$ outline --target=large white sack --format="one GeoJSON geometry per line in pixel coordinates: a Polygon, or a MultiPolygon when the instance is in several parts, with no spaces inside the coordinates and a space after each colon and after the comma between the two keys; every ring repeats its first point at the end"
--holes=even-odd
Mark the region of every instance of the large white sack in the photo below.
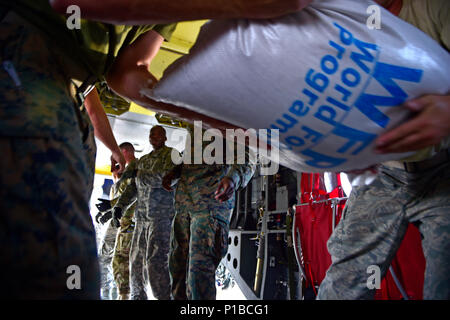
{"type": "Polygon", "coordinates": [[[204,25],[190,54],[182,58],[169,67],[154,90],[146,90],[145,94],[156,100],[171,103],[246,128],[272,128],[280,130],[280,163],[295,170],[306,172],[341,171],[364,168],[383,161],[401,158],[408,154],[381,155],[374,153],[373,143],[377,136],[405,120],[410,112],[399,106],[406,100],[430,93],[445,94],[450,91],[450,54],[424,33],[381,8],[381,30],[370,30],[366,24],[368,17],[367,8],[376,3],[366,0],[317,0],[303,11],[274,20],[240,20],[214,21],[204,25]]]}

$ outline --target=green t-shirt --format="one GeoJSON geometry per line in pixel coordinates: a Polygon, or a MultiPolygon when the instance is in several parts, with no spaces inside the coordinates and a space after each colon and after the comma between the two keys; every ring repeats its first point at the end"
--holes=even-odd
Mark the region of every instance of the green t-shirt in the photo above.
{"type": "Polygon", "coordinates": [[[121,25],[113,25],[81,19],[81,28],[72,30],[67,27],[66,18],[62,15],[55,12],[51,7],[48,0],[0,0],[0,5],[9,7],[25,19],[36,26],[46,34],[73,60],[88,71],[101,79],[104,76],[121,49],[131,44],[141,35],[150,30],[153,30],[161,34],[168,42],[177,24],[159,25],[129,26],[121,25]],[[112,56],[109,59],[108,54],[112,56]]]}

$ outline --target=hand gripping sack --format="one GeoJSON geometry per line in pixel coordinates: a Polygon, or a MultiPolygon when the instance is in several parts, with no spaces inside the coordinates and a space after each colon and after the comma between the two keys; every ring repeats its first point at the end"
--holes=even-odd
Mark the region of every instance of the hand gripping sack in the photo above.
{"type": "MultiPolygon", "coordinates": [[[[240,20],[212,21],[204,25],[190,54],[178,60],[167,69],[162,79],[154,89],[142,92],[153,99],[186,108],[246,129],[279,129],[279,163],[295,170],[305,172],[340,171],[360,169],[388,160],[399,159],[410,154],[396,154],[380,155],[373,152],[374,140],[382,133],[396,126],[410,116],[409,111],[400,105],[407,100],[426,94],[447,94],[450,90],[450,54],[426,34],[381,8],[381,29],[369,29],[366,22],[369,18],[368,7],[376,3],[366,0],[317,0],[300,12],[272,20],[240,20]]],[[[277,131],[270,131],[265,139],[273,138],[277,131]]],[[[276,150],[276,144],[272,143],[272,150],[276,150]]]]}

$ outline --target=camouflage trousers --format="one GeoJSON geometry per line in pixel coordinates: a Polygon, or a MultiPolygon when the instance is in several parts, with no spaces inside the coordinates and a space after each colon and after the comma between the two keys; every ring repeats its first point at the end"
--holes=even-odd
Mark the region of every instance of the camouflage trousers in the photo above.
{"type": "Polygon", "coordinates": [[[130,290],[130,286],[129,282],[130,276],[130,267],[129,269],[130,260],[129,258],[132,239],[134,231],[134,223],[122,227],[122,225],[124,218],[121,218],[121,226],[117,235],[112,263],[112,269],[115,281],[122,299],[128,297],[130,290]]]}
{"type": "Polygon", "coordinates": [[[173,231],[171,243],[171,251],[169,265],[172,282],[172,295],[175,300],[216,300],[215,272],[221,260],[225,255],[227,251],[228,224],[218,220],[214,216],[214,212],[207,211],[199,212],[177,211],[174,220],[173,231]]]}
{"type": "Polygon", "coordinates": [[[215,272],[221,260],[226,254],[228,247],[229,218],[232,212],[234,203],[234,197],[225,202],[221,203],[214,199],[214,194],[221,177],[217,172],[209,174],[200,179],[198,178],[208,170],[201,167],[187,171],[185,169],[178,184],[175,199],[175,215],[171,237],[171,245],[169,259],[169,266],[172,288],[172,297],[176,300],[216,300],[215,272]]]}
{"type": "Polygon", "coordinates": [[[319,289],[318,299],[372,299],[376,290],[369,290],[367,284],[368,278],[371,274],[366,271],[373,264],[381,269],[381,279],[385,275],[396,252],[399,247],[410,222],[417,224],[422,236],[422,245],[426,262],[424,290],[424,299],[450,299],[450,164],[449,162],[420,173],[408,173],[404,170],[382,166],[379,174],[372,184],[355,188],[351,194],[344,212],[344,218],[340,222],[328,242],[328,249],[332,258],[332,263],[319,289]]]}
{"type": "Polygon", "coordinates": [[[154,297],[159,300],[170,300],[170,281],[168,267],[169,242],[172,219],[173,214],[166,212],[166,216],[161,216],[144,220],[137,219],[132,239],[130,254],[130,300],[148,300],[146,289],[149,283],[154,297]]]}
{"type": "Polygon", "coordinates": [[[0,256],[2,292],[9,298],[32,299],[98,299],[100,290],[99,285],[99,270],[95,234],[88,205],[92,182],[93,168],[88,168],[81,143],[75,146],[68,141],[59,141],[36,138],[10,138],[0,137],[0,147],[2,151],[0,179],[0,211],[2,212],[0,226],[0,240],[2,244],[2,252],[0,256]],[[79,281],[70,277],[73,271],[74,277],[80,276],[79,281]],[[79,270],[78,274],[75,270],[73,266],[79,270]]]}
{"type": "Polygon", "coordinates": [[[112,220],[109,220],[104,227],[106,229],[101,240],[99,252],[99,259],[101,279],[101,299],[106,300],[117,300],[117,293],[118,289],[114,280],[113,275],[113,271],[112,264],[117,232],[118,234],[118,229],[112,224],[112,220]]]}
{"type": "Polygon", "coordinates": [[[111,256],[100,256],[99,259],[100,268],[101,282],[101,300],[116,300],[118,297],[118,289],[116,285],[114,280],[111,266],[112,258],[111,256]]]}
{"type": "Polygon", "coordinates": [[[70,80],[61,55],[57,53],[54,44],[37,30],[10,12],[0,23],[0,57],[2,65],[8,61],[15,70],[20,84],[15,83],[13,73],[0,68],[0,146],[2,153],[0,160],[0,242],[2,246],[0,257],[0,278],[2,297],[17,299],[98,299],[100,291],[96,239],[88,204],[92,193],[95,158],[95,145],[89,120],[84,119],[75,105],[69,89],[70,80]],[[91,131],[81,131],[82,127],[91,131]]]}

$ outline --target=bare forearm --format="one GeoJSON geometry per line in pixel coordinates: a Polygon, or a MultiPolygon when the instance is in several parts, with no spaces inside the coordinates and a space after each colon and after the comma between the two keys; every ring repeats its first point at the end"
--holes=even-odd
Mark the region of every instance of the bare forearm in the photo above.
{"type": "Polygon", "coordinates": [[[94,133],[97,138],[113,153],[120,154],[120,150],[117,143],[111,128],[107,117],[100,100],[96,89],[93,89],[86,98],[85,102],[85,106],[90,118],[94,128],[94,133]]]}
{"type": "Polygon", "coordinates": [[[118,94],[132,101],[141,106],[157,112],[190,122],[197,120],[203,121],[206,126],[219,128],[236,128],[229,124],[186,109],[168,104],[156,102],[141,94],[141,90],[145,88],[151,88],[156,84],[157,80],[149,71],[149,67],[153,58],[158,51],[163,40],[162,36],[152,30],[139,37],[130,47],[127,47],[117,58],[106,77],[109,87],[118,94]]]}
{"type": "Polygon", "coordinates": [[[227,128],[238,128],[227,123],[184,108],[152,100],[140,93],[141,89],[151,87],[156,80],[147,70],[145,66],[128,69],[128,73],[121,73],[119,68],[116,75],[113,71],[107,76],[108,85],[118,94],[134,102],[139,105],[155,112],[161,113],[187,122],[202,121],[206,126],[225,130],[227,128]]]}
{"type": "Polygon", "coordinates": [[[51,4],[58,12],[65,13],[67,6],[76,5],[80,7],[83,18],[112,23],[125,24],[139,24],[162,23],[203,19],[251,18],[271,18],[297,11],[309,4],[313,0],[197,0],[104,0],[100,1],[84,0],[50,0],[51,4]]]}
{"type": "Polygon", "coordinates": [[[194,121],[201,121],[205,128],[214,128],[218,129],[222,131],[225,136],[226,132],[226,129],[239,129],[240,127],[218,119],[212,118],[203,114],[167,103],[160,102],[144,97],[139,104],[144,107],[155,112],[167,115],[180,120],[190,123],[194,123],[194,121]]]}
{"type": "Polygon", "coordinates": [[[121,68],[114,69],[107,75],[106,79],[109,87],[116,93],[121,96],[138,104],[140,104],[142,98],[140,92],[141,89],[150,86],[157,81],[149,72],[146,66],[133,66],[128,69],[126,73],[123,73],[121,68]]]}
{"type": "Polygon", "coordinates": [[[380,153],[395,153],[413,151],[432,146],[440,143],[442,139],[447,139],[450,135],[450,95],[426,95],[415,99],[407,101],[403,106],[413,112],[413,116],[407,121],[395,128],[380,136],[376,142],[376,151],[380,153]]]}

